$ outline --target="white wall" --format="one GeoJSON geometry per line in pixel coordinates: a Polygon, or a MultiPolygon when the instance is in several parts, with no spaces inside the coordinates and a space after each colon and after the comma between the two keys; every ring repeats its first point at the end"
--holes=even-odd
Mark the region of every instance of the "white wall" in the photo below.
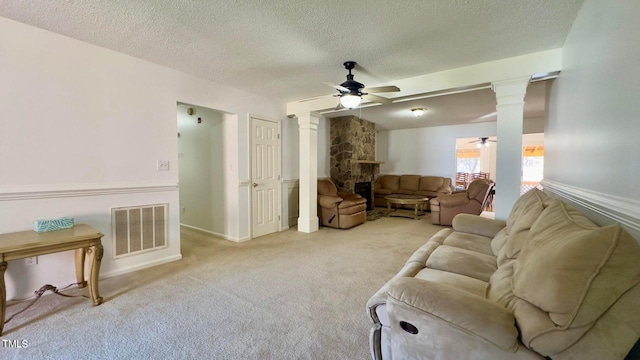
{"type": "Polygon", "coordinates": [[[377,160],[384,161],[380,169],[380,174],[413,174],[439,176],[454,178],[456,170],[456,139],[461,138],[487,136],[496,136],[496,122],[488,122],[468,125],[443,126],[401,130],[383,131],[378,132],[376,140],[376,150],[377,160]]]}
{"type": "MultiPolygon", "coordinates": [[[[29,230],[34,219],[70,216],[92,225],[104,234],[105,255],[102,264],[102,275],[107,276],[180,258],[176,101],[224,111],[234,121],[225,131],[226,138],[233,146],[233,153],[225,155],[225,171],[228,220],[224,230],[231,237],[241,239],[249,236],[249,188],[244,179],[249,179],[248,142],[248,118],[250,113],[274,119],[284,119],[284,106],[266,98],[223,86],[154,64],[6,19],[0,18],[0,134],[0,233],[29,230]],[[150,203],[169,203],[169,236],[167,249],[113,260],[111,250],[110,208],[150,203]],[[156,171],[156,160],[170,160],[170,171],[156,171]]],[[[38,265],[26,269],[18,264],[20,260],[10,262],[6,277],[8,298],[24,296],[45,283],[60,285],[74,281],[72,254],[63,253],[42,256],[38,265]]]]}
{"type": "Polygon", "coordinates": [[[611,222],[599,214],[614,218],[630,227],[636,238],[640,239],[640,191],[638,184],[640,176],[640,153],[637,146],[640,132],[640,102],[637,97],[640,92],[640,48],[637,43],[640,36],[640,23],[636,20],[640,10],[640,2],[633,0],[620,0],[612,1],[586,0],[577,17],[567,37],[563,51],[562,72],[551,88],[548,122],[545,131],[545,180],[552,181],[555,188],[567,196],[576,198],[595,213],[590,214],[601,223],[611,222]]]}
{"type": "Polygon", "coordinates": [[[224,195],[226,186],[224,174],[225,163],[224,154],[225,141],[224,132],[223,113],[213,110],[191,105],[181,104],[177,108],[178,131],[181,135],[178,139],[178,148],[180,195],[180,224],[225,237],[225,227],[226,221],[224,195]],[[194,112],[191,116],[186,112],[190,107],[194,112]]]}
{"type": "Polygon", "coordinates": [[[563,71],[552,87],[549,114],[545,140],[545,178],[591,190],[640,200],[640,188],[637,184],[640,177],[640,152],[637,147],[640,130],[640,81],[640,48],[637,43],[640,36],[640,23],[636,20],[640,11],[640,2],[632,0],[602,1],[587,0],[580,11],[567,38],[563,51],[563,71]]]}

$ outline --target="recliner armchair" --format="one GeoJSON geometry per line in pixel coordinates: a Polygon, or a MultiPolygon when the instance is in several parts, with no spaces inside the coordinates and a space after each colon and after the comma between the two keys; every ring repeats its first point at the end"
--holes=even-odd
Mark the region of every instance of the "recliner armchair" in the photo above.
{"type": "Polygon", "coordinates": [[[320,225],[342,229],[347,229],[366,222],[366,199],[359,195],[354,193],[338,193],[336,187],[332,181],[327,179],[317,181],[318,201],[318,213],[320,225]]]}
{"type": "Polygon", "coordinates": [[[451,194],[445,195],[440,195],[436,198],[430,199],[431,217],[431,223],[439,225],[451,225],[453,219],[457,214],[464,213],[476,215],[480,215],[485,207],[487,203],[489,196],[495,185],[494,182],[488,179],[476,179],[470,183],[467,189],[462,191],[457,191],[451,194]]]}

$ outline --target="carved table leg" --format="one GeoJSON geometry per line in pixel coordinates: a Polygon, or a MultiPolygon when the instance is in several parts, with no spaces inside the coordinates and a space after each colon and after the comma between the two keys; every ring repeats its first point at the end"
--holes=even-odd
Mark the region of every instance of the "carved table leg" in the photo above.
{"type": "Polygon", "coordinates": [[[86,248],[80,248],[75,250],[75,262],[76,274],[77,284],[79,288],[84,288],[87,284],[84,277],[84,268],[86,248]]]}
{"type": "Polygon", "coordinates": [[[7,268],[7,262],[2,262],[0,265],[0,336],[2,333],[5,321],[6,299],[6,291],[4,277],[5,272],[7,268]]]}
{"type": "Polygon", "coordinates": [[[92,246],[86,249],[89,257],[89,290],[91,298],[93,302],[94,306],[100,305],[104,299],[99,295],[98,279],[99,281],[99,273],[101,262],[103,255],[103,247],[100,243],[99,245],[92,246]]]}

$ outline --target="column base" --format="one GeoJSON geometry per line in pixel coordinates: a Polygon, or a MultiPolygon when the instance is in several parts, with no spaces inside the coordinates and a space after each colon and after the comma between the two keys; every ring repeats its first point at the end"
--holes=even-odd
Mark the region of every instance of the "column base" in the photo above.
{"type": "Polygon", "coordinates": [[[306,219],[302,218],[298,218],[298,222],[297,227],[299,232],[311,233],[314,232],[318,231],[319,227],[319,221],[318,216],[314,218],[306,219]]]}

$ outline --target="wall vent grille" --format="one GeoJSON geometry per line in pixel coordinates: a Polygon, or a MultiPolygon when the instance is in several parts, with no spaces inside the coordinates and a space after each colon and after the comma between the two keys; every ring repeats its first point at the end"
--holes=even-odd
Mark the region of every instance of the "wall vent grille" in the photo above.
{"type": "Polygon", "coordinates": [[[116,258],[167,247],[167,222],[168,204],[155,204],[152,205],[112,208],[112,229],[114,249],[113,250],[114,258],[116,258]]]}

